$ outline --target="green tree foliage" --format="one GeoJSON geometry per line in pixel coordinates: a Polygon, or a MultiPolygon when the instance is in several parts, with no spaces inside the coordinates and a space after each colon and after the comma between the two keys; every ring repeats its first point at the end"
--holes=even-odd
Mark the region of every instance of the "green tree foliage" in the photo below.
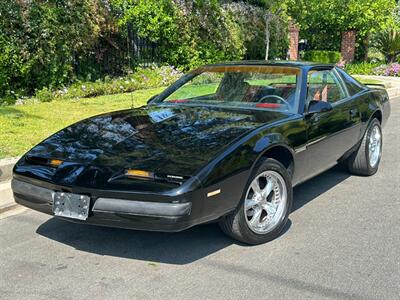
{"type": "Polygon", "coordinates": [[[47,1],[34,0],[30,1],[0,1],[0,74],[1,84],[0,97],[13,92],[22,94],[31,93],[37,88],[44,86],[57,86],[70,82],[72,77],[73,63],[74,54],[89,48],[100,33],[100,28],[104,20],[103,13],[104,9],[96,0],[51,0],[47,1]]]}
{"type": "Polygon", "coordinates": [[[140,36],[155,42],[159,45],[163,61],[185,69],[191,68],[200,64],[215,61],[241,58],[244,53],[244,46],[240,36],[240,28],[231,15],[224,11],[218,1],[214,0],[192,1],[124,0],[112,0],[111,4],[119,9],[121,16],[119,23],[122,30],[126,29],[128,24],[131,24],[140,36]]]}
{"type": "MultiPolygon", "coordinates": [[[[238,1],[227,2],[214,0],[199,0],[195,1],[183,0],[111,0],[112,6],[119,10],[119,24],[122,30],[126,29],[128,24],[131,24],[140,36],[157,43],[162,54],[162,61],[166,62],[184,69],[189,69],[201,64],[219,61],[241,59],[245,57],[251,59],[262,59],[265,54],[265,44],[264,35],[265,25],[264,18],[266,10],[271,8],[270,4],[278,1],[273,0],[244,2],[238,1]]],[[[283,14],[282,18],[274,20],[271,25],[271,58],[285,57],[288,44],[287,33],[287,16],[283,14]]]]}
{"type": "Polygon", "coordinates": [[[378,33],[374,38],[373,45],[384,55],[387,62],[392,63],[396,61],[400,54],[400,32],[394,29],[388,29],[378,33]]]}
{"type": "Polygon", "coordinates": [[[118,24],[121,25],[125,29],[127,24],[133,24],[135,30],[139,35],[147,37],[153,42],[157,42],[162,39],[174,39],[178,29],[177,19],[178,15],[177,14],[178,12],[172,1],[140,0],[112,0],[111,2],[118,12],[117,15],[118,24]]]}
{"type": "MultiPolygon", "coordinates": [[[[267,0],[253,1],[189,0],[22,0],[14,1],[0,1],[0,98],[9,97],[14,99],[22,95],[31,95],[45,87],[50,91],[70,84],[75,80],[74,76],[78,71],[81,78],[89,80],[98,79],[100,75],[129,73],[136,62],[132,62],[130,55],[135,55],[131,38],[133,33],[155,44],[157,48],[158,61],[187,70],[202,64],[222,61],[242,59],[262,59],[265,54],[265,11],[277,12],[277,4],[287,1],[267,0]],[[108,61],[108,67],[102,66],[101,61],[108,61]]],[[[279,9],[279,18],[270,23],[270,58],[285,58],[288,41],[286,8],[283,15],[279,9]]]]}
{"type": "Polygon", "coordinates": [[[315,62],[330,63],[338,63],[340,60],[341,56],[340,52],[335,51],[317,50],[312,50],[310,51],[306,51],[304,56],[304,60],[309,61],[315,62]]]}
{"type": "Polygon", "coordinates": [[[246,50],[246,58],[251,59],[264,59],[266,55],[266,22],[268,22],[269,36],[269,51],[268,56],[272,59],[280,58],[282,59],[286,58],[288,46],[288,19],[283,1],[280,7],[271,5],[274,1],[255,1],[240,2],[242,1],[226,4],[223,6],[226,11],[230,13],[235,22],[238,23],[241,30],[241,39],[246,50]],[[270,18],[267,21],[266,17],[270,18]]]}
{"type": "Polygon", "coordinates": [[[243,38],[246,50],[246,57],[261,59],[278,58],[285,58],[288,46],[287,29],[288,22],[287,7],[287,0],[235,0],[233,1],[226,1],[224,7],[235,11],[234,15],[240,24],[246,24],[245,26],[241,26],[244,34],[243,38]],[[251,27],[247,25],[252,23],[251,27]]]}
{"type": "Polygon", "coordinates": [[[312,48],[319,50],[338,50],[340,46],[341,33],[347,30],[356,30],[359,37],[366,38],[369,34],[391,25],[393,21],[392,13],[396,6],[396,0],[327,0],[323,1],[319,0],[289,0],[288,10],[290,15],[300,24],[302,32],[302,36],[310,41],[312,48]]]}

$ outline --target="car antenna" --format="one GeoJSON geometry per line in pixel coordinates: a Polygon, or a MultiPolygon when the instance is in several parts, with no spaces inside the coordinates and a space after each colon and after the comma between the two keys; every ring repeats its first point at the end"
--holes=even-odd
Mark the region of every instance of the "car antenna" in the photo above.
{"type": "Polygon", "coordinates": [[[133,91],[131,91],[130,95],[131,93],[131,109],[135,108],[134,107],[134,100],[133,91]]]}

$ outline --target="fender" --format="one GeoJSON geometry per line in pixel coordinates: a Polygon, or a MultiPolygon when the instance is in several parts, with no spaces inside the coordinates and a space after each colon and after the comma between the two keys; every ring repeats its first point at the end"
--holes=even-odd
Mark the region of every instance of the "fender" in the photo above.
{"type": "MultiPolygon", "coordinates": [[[[283,143],[275,143],[267,146],[257,157],[251,167],[249,171],[249,175],[251,175],[263,157],[267,157],[266,153],[271,150],[278,147],[282,147],[286,149],[291,153],[293,166],[292,168],[294,171],[294,156],[293,158],[294,151],[287,145],[283,143]]],[[[243,199],[245,197],[246,189],[242,188],[241,198],[239,199],[243,199]]],[[[248,178],[245,182],[245,183],[244,187],[248,185],[250,180],[251,180],[250,176],[248,176],[248,178]]],[[[293,175],[292,171],[289,172],[291,176],[293,175]]],[[[236,203],[235,206],[236,207],[238,203],[236,203]]],[[[262,137],[259,141],[263,139],[262,137]]]]}
{"type": "Polygon", "coordinates": [[[251,173],[254,169],[261,158],[269,151],[277,147],[283,147],[289,151],[292,157],[294,153],[292,149],[288,144],[282,134],[275,132],[265,134],[265,132],[260,132],[253,136],[243,144],[230,153],[223,159],[214,164],[210,164],[207,170],[207,176],[202,178],[203,187],[208,191],[221,190],[229,194],[228,200],[225,200],[221,210],[227,210],[235,208],[242,197],[245,187],[248,182],[251,173]]]}
{"type": "Polygon", "coordinates": [[[278,135],[280,139],[275,143],[267,145],[259,154],[251,167],[250,172],[253,172],[257,164],[263,157],[267,157],[266,153],[273,149],[278,147],[282,147],[289,151],[291,155],[291,159],[293,164],[292,168],[294,171],[295,166],[294,165],[294,157],[295,153],[293,149],[289,146],[289,144],[285,138],[281,135],[280,134],[278,135]]]}
{"type": "Polygon", "coordinates": [[[382,118],[381,123],[384,123],[385,119],[384,114],[384,109],[386,105],[389,101],[389,97],[386,90],[370,90],[369,94],[373,97],[369,97],[368,106],[366,113],[365,117],[368,117],[362,120],[366,123],[366,127],[371,121],[372,116],[378,113],[380,114],[382,118]]]}
{"type": "Polygon", "coordinates": [[[381,109],[379,108],[376,109],[376,110],[371,113],[367,122],[366,123],[366,127],[368,127],[368,126],[374,117],[378,114],[380,114],[380,115],[383,119],[383,113],[381,109]]]}
{"type": "Polygon", "coordinates": [[[362,133],[361,137],[363,137],[368,127],[368,126],[374,117],[375,116],[378,114],[380,114],[381,118],[381,122],[382,124],[384,120],[383,119],[384,117],[383,112],[380,105],[376,103],[372,103],[370,102],[368,106],[368,110],[366,112],[366,117],[363,121],[362,119],[363,124],[362,125],[362,133]]]}

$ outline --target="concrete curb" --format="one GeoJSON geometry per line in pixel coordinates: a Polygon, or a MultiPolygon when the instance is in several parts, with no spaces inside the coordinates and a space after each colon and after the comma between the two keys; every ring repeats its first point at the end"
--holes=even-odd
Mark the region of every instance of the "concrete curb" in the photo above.
{"type": "Polygon", "coordinates": [[[381,76],[361,75],[357,75],[357,77],[366,79],[370,79],[379,81],[385,85],[390,99],[395,98],[400,96],[400,77],[381,76]]]}
{"type": "Polygon", "coordinates": [[[7,181],[3,183],[0,183],[0,215],[17,207],[18,207],[18,204],[14,201],[13,194],[11,190],[11,185],[10,181],[7,181]]]}
{"type": "Polygon", "coordinates": [[[391,88],[387,89],[388,94],[390,99],[395,98],[399,96],[400,96],[400,88],[394,87],[396,88],[391,88]]]}
{"type": "Polygon", "coordinates": [[[1,159],[0,162],[0,182],[10,180],[12,177],[12,170],[15,164],[19,159],[19,157],[15,158],[11,158],[1,159]]]}

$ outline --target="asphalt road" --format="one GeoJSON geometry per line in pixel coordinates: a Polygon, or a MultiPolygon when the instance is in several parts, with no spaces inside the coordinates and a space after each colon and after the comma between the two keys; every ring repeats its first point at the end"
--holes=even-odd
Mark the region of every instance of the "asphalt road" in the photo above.
{"type": "Polygon", "coordinates": [[[294,190],[295,204],[286,231],[276,240],[260,246],[246,246],[239,244],[224,236],[215,224],[200,226],[175,234],[143,232],[79,225],[60,220],[32,211],[16,212],[0,218],[0,299],[71,299],[75,298],[92,299],[205,299],[209,298],[218,299],[322,299],[329,298],[352,299],[400,299],[400,110],[400,98],[392,101],[392,115],[389,123],[384,130],[384,153],[379,173],[369,178],[352,176],[337,167],[298,187],[294,190]]]}

